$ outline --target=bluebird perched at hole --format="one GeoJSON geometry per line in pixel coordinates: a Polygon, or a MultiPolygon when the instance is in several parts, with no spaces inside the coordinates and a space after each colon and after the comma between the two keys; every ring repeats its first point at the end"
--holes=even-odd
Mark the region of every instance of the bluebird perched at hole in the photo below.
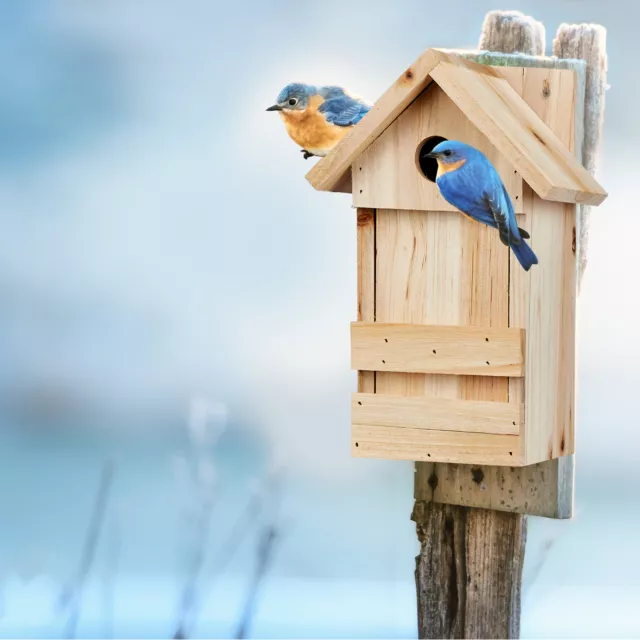
{"type": "Polygon", "coordinates": [[[530,237],[526,231],[518,227],[512,202],[497,171],[481,151],[459,141],[447,140],[436,145],[425,157],[436,158],[438,165],[436,183],[443,197],[463,213],[474,220],[498,229],[500,240],[512,250],[522,267],[528,271],[533,264],[538,264],[538,259],[525,240],[530,237]]]}
{"type": "Polygon", "coordinates": [[[305,159],[314,156],[325,156],[372,107],[361,99],[351,95],[343,88],[336,86],[316,86],[297,83],[293,83],[286,86],[278,95],[276,103],[266,111],[278,111],[289,135],[301,148],[305,159]]]}

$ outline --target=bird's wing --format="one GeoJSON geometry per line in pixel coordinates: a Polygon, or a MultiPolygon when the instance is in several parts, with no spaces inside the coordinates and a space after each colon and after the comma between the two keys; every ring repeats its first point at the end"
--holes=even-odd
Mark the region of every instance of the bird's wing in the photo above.
{"type": "Polygon", "coordinates": [[[319,110],[328,122],[338,126],[348,127],[357,124],[370,109],[368,105],[347,95],[343,95],[330,98],[320,105],[319,110]]]}
{"type": "Polygon", "coordinates": [[[519,244],[521,240],[520,233],[516,223],[516,217],[510,197],[497,173],[486,183],[485,196],[485,200],[492,214],[499,232],[501,241],[506,245],[519,244]]]}
{"type": "Polygon", "coordinates": [[[438,186],[444,198],[451,204],[470,217],[491,227],[496,228],[496,220],[487,202],[485,185],[487,181],[486,168],[476,162],[471,161],[461,169],[447,173],[437,180],[438,186]]]}

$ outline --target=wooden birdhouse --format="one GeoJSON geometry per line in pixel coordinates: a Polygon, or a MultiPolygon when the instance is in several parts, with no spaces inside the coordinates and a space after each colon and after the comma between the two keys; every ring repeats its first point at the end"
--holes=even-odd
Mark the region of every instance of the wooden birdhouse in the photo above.
{"type": "Polygon", "coordinates": [[[579,205],[598,205],[607,194],[575,157],[577,82],[574,70],[485,66],[444,50],[429,49],[389,88],[359,124],[306,175],[316,190],[350,192],[358,214],[358,321],[351,326],[351,366],[359,372],[359,390],[352,398],[352,452],[354,456],[440,462],[522,466],[574,453],[576,290],[576,212],[579,205]],[[513,202],[520,227],[527,230],[540,263],[525,272],[494,230],[467,218],[443,199],[435,182],[436,162],[421,156],[445,138],[459,140],[482,150],[498,171],[513,202]]]}

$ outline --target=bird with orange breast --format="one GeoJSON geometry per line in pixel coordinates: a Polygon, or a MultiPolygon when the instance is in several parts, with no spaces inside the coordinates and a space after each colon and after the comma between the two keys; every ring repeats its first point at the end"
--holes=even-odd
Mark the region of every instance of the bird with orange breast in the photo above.
{"type": "Polygon", "coordinates": [[[345,89],[337,86],[316,86],[297,83],[291,83],[284,88],[277,97],[276,103],[266,110],[278,112],[290,137],[300,146],[305,159],[314,156],[324,157],[370,110],[371,106],[362,99],[349,94],[345,89]]]}

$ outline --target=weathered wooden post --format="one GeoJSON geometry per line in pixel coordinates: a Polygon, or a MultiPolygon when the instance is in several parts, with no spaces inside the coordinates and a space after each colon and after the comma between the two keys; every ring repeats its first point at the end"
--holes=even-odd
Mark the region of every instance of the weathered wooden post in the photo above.
{"type": "MultiPolygon", "coordinates": [[[[585,167],[584,126],[598,118],[585,119],[585,61],[538,57],[544,50],[544,27],[514,12],[491,12],[485,21],[480,52],[427,50],[398,78],[357,126],[307,174],[317,190],[350,192],[358,214],[358,321],[352,324],[352,366],[359,371],[359,388],[352,401],[352,455],[416,461],[414,520],[422,547],[416,566],[419,636],[426,638],[509,638],[519,636],[521,579],[526,537],[526,513],[566,519],[572,514],[575,395],[575,303],[583,233],[580,224],[584,205],[598,205],[607,195],[585,167]],[[525,273],[492,229],[466,219],[443,199],[434,183],[436,168],[420,154],[444,139],[459,139],[484,151],[499,172],[513,202],[519,226],[527,230],[540,263],[525,273]]],[[[564,39],[572,40],[571,27],[563,26],[564,39]]],[[[580,38],[596,29],[584,26],[580,38]]]]}

